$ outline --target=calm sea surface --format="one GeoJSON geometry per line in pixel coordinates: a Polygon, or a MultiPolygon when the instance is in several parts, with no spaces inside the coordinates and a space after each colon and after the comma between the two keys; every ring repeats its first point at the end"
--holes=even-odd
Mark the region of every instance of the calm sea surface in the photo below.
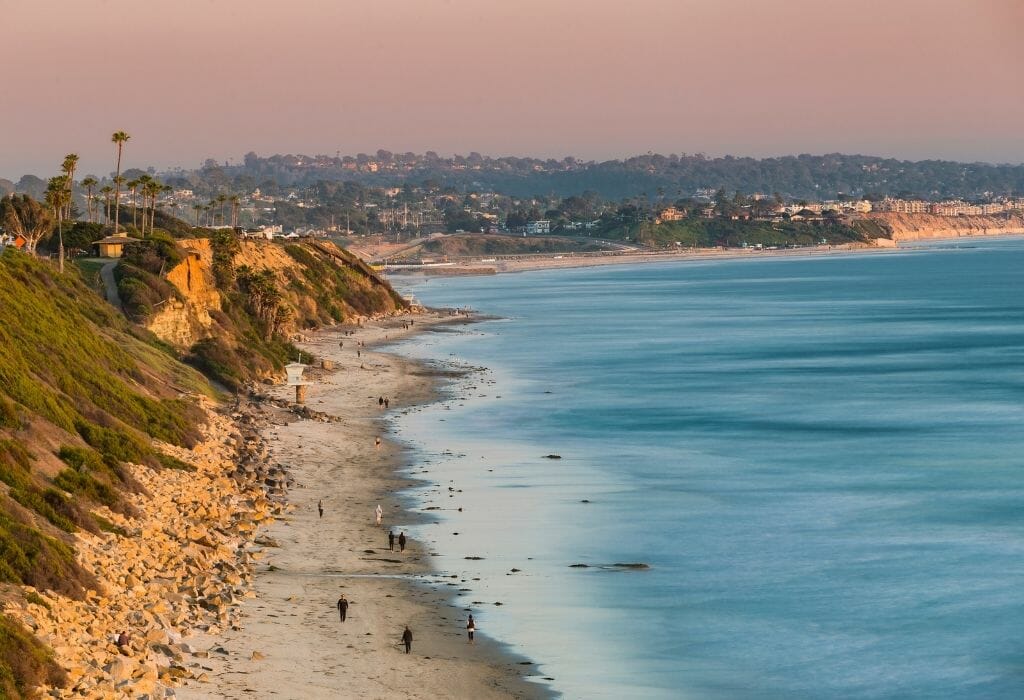
{"type": "Polygon", "coordinates": [[[481,633],[505,641],[537,662],[553,689],[571,698],[1022,698],[1024,690],[1024,241],[1005,239],[881,255],[699,262],[536,272],[490,277],[397,282],[429,305],[469,306],[502,319],[427,335],[399,347],[404,354],[490,368],[459,383],[458,398],[400,417],[396,431],[418,451],[413,474],[427,481],[411,494],[438,522],[413,528],[414,535],[436,544],[438,569],[459,576],[463,602],[474,611],[481,633]],[[631,562],[647,563],[649,570],[601,568],[631,562]]]}

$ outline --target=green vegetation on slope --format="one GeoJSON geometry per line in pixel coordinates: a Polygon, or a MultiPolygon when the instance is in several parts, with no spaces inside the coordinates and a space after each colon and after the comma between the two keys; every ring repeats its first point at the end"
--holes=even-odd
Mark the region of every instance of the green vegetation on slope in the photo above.
{"type": "Polygon", "coordinates": [[[240,246],[232,232],[220,231],[211,237],[214,279],[221,294],[222,311],[210,311],[217,328],[212,336],[195,343],[184,360],[229,389],[238,391],[245,382],[276,371],[281,372],[286,363],[297,356],[297,349],[280,334],[280,326],[287,320],[289,311],[280,302],[280,293],[272,280],[244,266],[236,270],[232,261],[240,246]]]}
{"type": "Polygon", "coordinates": [[[298,320],[300,327],[310,328],[323,324],[342,322],[355,315],[370,315],[384,309],[402,308],[406,303],[369,268],[357,258],[340,250],[331,249],[331,257],[327,257],[326,249],[311,248],[295,244],[285,246],[285,252],[301,265],[302,275],[291,274],[288,287],[299,296],[308,296],[316,302],[315,310],[303,305],[299,312],[306,314],[298,320]]]}
{"type": "MultiPolygon", "coordinates": [[[[50,264],[8,247],[0,257],[0,588],[18,596],[21,592],[2,584],[18,584],[80,598],[98,583],[76,563],[71,533],[80,530],[127,533],[91,510],[103,505],[132,518],[134,514],[124,493],[140,489],[123,463],[144,463],[156,468],[193,469],[186,463],[156,452],[152,439],[188,447],[198,439],[199,408],[181,393],[215,394],[203,376],[179,361],[174,350],[116,312],[83,280],[76,266],[59,275],[50,264]]],[[[278,369],[294,355],[294,348],[281,336],[279,320],[292,312],[294,299],[279,278],[249,269],[229,267],[222,274],[224,312],[214,312],[219,335],[193,348],[193,363],[235,387],[264,369],[278,369]]],[[[41,682],[60,685],[63,677],[44,648],[13,620],[0,615],[0,697],[24,698],[41,682]]],[[[336,291],[345,314],[356,308],[370,314],[396,307],[395,294],[359,262],[325,267],[318,258],[312,277],[329,274],[347,286],[324,285],[324,294],[336,291]]],[[[153,279],[164,285],[163,273],[181,259],[182,252],[170,237],[157,231],[143,243],[130,247],[125,264],[144,274],[129,272],[120,278],[140,280],[151,291],[153,279]]]]}
{"type": "Polygon", "coordinates": [[[77,596],[94,581],[75,564],[71,548],[59,537],[80,528],[95,531],[98,525],[88,511],[98,503],[126,512],[119,490],[134,487],[121,468],[121,462],[160,464],[149,444],[152,437],[183,446],[195,444],[199,409],[167,388],[154,394],[154,388],[182,380],[189,372],[166,370],[174,361],[168,357],[165,367],[149,365],[138,358],[162,355],[149,335],[126,322],[72,273],[58,275],[46,264],[9,248],[0,258],[0,480],[7,488],[0,502],[0,581],[25,584],[77,596]],[[68,466],[51,479],[36,469],[30,446],[37,445],[36,430],[61,430],[67,443],[58,455],[68,466]]]}
{"type": "Polygon", "coordinates": [[[124,254],[115,269],[119,295],[127,315],[136,322],[144,322],[156,309],[159,305],[171,299],[181,298],[177,289],[162,277],[164,273],[182,261],[185,254],[178,246],[169,233],[157,229],[148,238],[125,246],[124,254]]]}
{"type": "Polygon", "coordinates": [[[635,241],[642,244],[657,247],[679,244],[688,247],[737,247],[761,245],[765,246],[816,245],[824,241],[833,244],[865,241],[863,233],[841,223],[821,222],[734,220],[719,218],[708,219],[692,217],[680,221],[666,222],[658,224],[648,221],[630,224],[616,222],[600,232],[603,237],[635,241]]]}
{"type": "Polygon", "coordinates": [[[0,615],[0,697],[10,700],[22,700],[33,696],[33,689],[45,683],[54,686],[62,686],[65,682],[65,673],[54,662],[50,651],[13,620],[0,615]]]}
{"type": "Polygon", "coordinates": [[[535,237],[509,236],[490,234],[454,235],[428,241],[421,248],[423,253],[455,257],[498,255],[511,255],[539,253],[586,252],[603,250],[601,246],[587,239],[563,237],[535,237]]]}

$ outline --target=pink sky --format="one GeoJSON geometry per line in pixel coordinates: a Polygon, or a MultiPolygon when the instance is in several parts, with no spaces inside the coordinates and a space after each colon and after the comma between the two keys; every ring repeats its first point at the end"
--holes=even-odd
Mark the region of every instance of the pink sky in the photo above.
{"type": "Polygon", "coordinates": [[[205,157],[240,160],[243,153],[346,153],[405,150],[604,159],[651,151],[765,156],[793,153],[852,152],[899,157],[1024,162],[1024,3],[1020,0],[491,0],[74,0],[0,1],[6,31],[0,47],[5,95],[0,105],[0,176],[51,175],[67,151],[82,155],[82,173],[108,173],[114,168],[110,133],[121,128],[131,134],[125,166],[197,166],[205,157]]]}

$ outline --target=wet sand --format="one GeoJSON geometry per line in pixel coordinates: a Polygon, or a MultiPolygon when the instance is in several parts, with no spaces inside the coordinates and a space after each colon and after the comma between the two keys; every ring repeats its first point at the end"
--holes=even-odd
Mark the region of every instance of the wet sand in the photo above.
{"type": "MultiPolygon", "coordinates": [[[[411,483],[395,473],[410,457],[400,445],[387,439],[387,411],[378,407],[378,396],[389,396],[391,413],[435,399],[437,378],[416,363],[371,349],[374,344],[390,341],[452,319],[434,314],[418,314],[412,331],[402,331],[400,318],[369,322],[349,337],[336,330],[317,333],[299,347],[336,363],[334,371],[308,370],[316,379],[308,388],[307,407],[341,419],[339,423],[300,419],[280,408],[265,432],[273,461],[286,465],[296,482],[289,492],[289,514],[262,530],[256,542],[264,542],[254,582],[256,597],[243,603],[240,628],[214,638],[191,640],[194,645],[212,649],[205,667],[210,680],[178,689],[180,698],[550,698],[550,691],[523,678],[532,666],[508,652],[504,646],[478,632],[474,645],[466,643],[466,611],[453,606],[450,589],[474,584],[443,577],[431,569],[429,550],[412,540],[404,553],[388,551],[388,528],[397,533],[420,517],[404,510],[399,491],[411,483]],[[399,639],[407,623],[415,636],[411,655],[402,651],[399,639]],[[340,623],[336,603],[342,593],[350,602],[347,621],[340,623]],[[374,524],[374,509],[379,503],[384,511],[382,526],[374,524]],[[318,517],[317,502],[324,502],[324,517],[318,517]],[[357,358],[357,340],[367,343],[357,358]]],[[[273,387],[269,393],[278,398],[295,398],[291,387],[273,387]]]]}

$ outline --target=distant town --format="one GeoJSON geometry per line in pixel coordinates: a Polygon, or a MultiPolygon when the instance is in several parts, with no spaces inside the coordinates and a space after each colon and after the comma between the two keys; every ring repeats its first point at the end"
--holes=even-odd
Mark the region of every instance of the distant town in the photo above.
{"type": "MultiPolygon", "coordinates": [[[[273,239],[331,237],[343,242],[371,236],[396,243],[445,234],[583,238],[652,248],[695,247],[799,246],[864,242],[888,237],[884,215],[930,215],[938,217],[1012,217],[1024,212],[1024,167],[927,161],[913,162],[840,154],[762,159],[649,154],[620,161],[586,162],[575,159],[492,158],[475,153],[444,158],[432,152],[421,155],[380,150],[373,156],[246,155],[239,163],[208,161],[195,170],[122,169],[104,176],[75,177],[78,156],[63,165],[63,175],[47,180],[28,174],[16,181],[0,179],[0,195],[19,193],[50,204],[59,199],[71,252],[88,253],[113,229],[136,236],[160,228],[185,237],[188,229],[231,230],[240,236],[273,239]]],[[[14,230],[6,230],[0,244],[13,241],[14,230]]],[[[115,240],[110,250],[119,250],[124,241],[115,240]]]]}

